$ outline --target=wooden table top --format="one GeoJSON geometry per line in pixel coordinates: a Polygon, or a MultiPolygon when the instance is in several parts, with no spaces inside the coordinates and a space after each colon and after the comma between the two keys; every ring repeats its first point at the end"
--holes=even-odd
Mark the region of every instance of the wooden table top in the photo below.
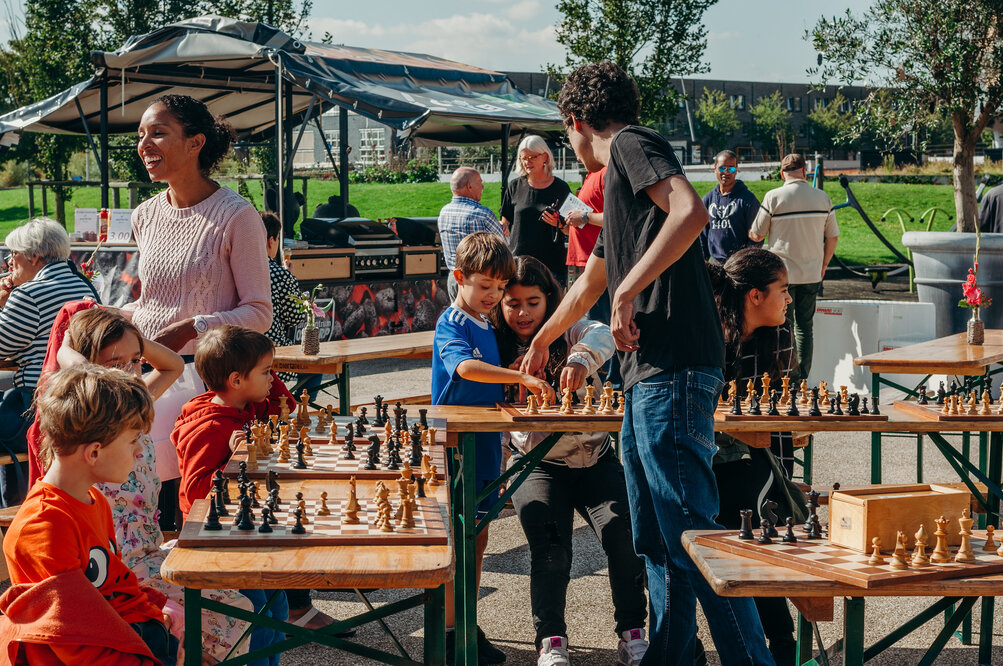
{"type": "Polygon", "coordinates": [[[0,358],[0,370],[7,371],[16,370],[18,366],[16,361],[12,360],[13,359],[0,358]]]}
{"type": "Polygon", "coordinates": [[[855,364],[868,367],[872,372],[884,373],[980,375],[984,373],[986,366],[1003,362],[1003,330],[986,329],[984,345],[969,345],[964,333],[944,337],[871,354],[853,359],[855,364]]]}
{"type": "Polygon", "coordinates": [[[296,371],[322,374],[339,372],[341,364],[359,361],[382,358],[432,358],[434,331],[419,332],[346,340],[329,341],[320,343],[320,352],[316,355],[304,355],[300,345],[285,346],[276,348],[272,367],[278,371],[296,371]]]}
{"type": "Polygon", "coordinates": [[[1003,594],[1003,573],[966,578],[917,581],[894,585],[880,586],[868,589],[833,581],[796,570],[765,563],[697,544],[694,540],[694,536],[714,531],[686,531],[682,537],[683,545],[714,591],[721,596],[748,597],[788,597],[809,620],[832,620],[832,598],[839,597],[893,596],[997,596],[1003,594]],[[790,597],[795,589],[798,597],[790,597]]]}
{"type": "MultiPolygon", "coordinates": [[[[434,546],[361,546],[225,547],[173,548],[163,564],[161,571],[164,579],[171,583],[189,588],[254,589],[434,588],[452,579],[454,571],[453,544],[434,546]]],[[[298,490],[315,497],[323,488],[333,498],[344,498],[348,492],[348,482],[333,480],[280,482],[282,497],[291,498],[298,490]]],[[[448,483],[437,486],[435,495],[448,526],[448,483]]],[[[360,495],[372,496],[373,481],[357,481],[360,495]]]]}

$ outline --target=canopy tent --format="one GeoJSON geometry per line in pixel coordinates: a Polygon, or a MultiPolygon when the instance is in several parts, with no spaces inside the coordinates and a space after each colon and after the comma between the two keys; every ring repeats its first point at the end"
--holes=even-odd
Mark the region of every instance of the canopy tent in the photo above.
{"type": "MultiPolygon", "coordinates": [[[[526,132],[555,133],[563,128],[554,102],[521,92],[503,74],[427,55],[303,42],[263,23],[250,23],[217,16],[205,16],[176,23],[145,35],[131,37],[117,52],[93,52],[91,56],[97,68],[94,77],[51,97],[0,116],[0,144],[11,144],[21,132],[86,133],[102,169],[102,206],[107,206],[107,135],[136,132],[141,115],[153,98],[166,93],[183,94],[203,99],[214,113],[225,115],[241,139],[256,140],[280,137],[276,170],[282,182],[290,181],[294,147],[292,127],[315,121],[326,109],[341,108],[341,136],[346,136],[348,109],[394,129],[398,140],[422,145],[510,143],[513,136],[526,132]],[[100,135],[100,154],[93,136],[100,135]]],[[[347,202],[347,141],[340,141],[342,201],[347,202]]],[[[507,171],[507,150],[503,150],[503,172],[507,171]]]]}

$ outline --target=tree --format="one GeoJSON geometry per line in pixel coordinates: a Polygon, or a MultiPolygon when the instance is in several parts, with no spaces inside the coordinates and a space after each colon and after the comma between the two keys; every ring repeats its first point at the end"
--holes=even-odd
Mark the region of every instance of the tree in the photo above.
{"type": "MultiPolygon", "coordinates": [[[[696,105],[695,115],[699,123],[700,132],[708,146],[716,151],[725,150],[728,138],[742,126],[736,111],[723,91],[704,88],[702,95],[696,105]]],[[[704,153],[709,156],[712,152],[708,150],[704,153]]]]}
{"type": "Polygon", "coordinates": [[[1003,3],[998,0],[877,0],[859,17],[847,11],[845,15],[822,19],[807,34],[825,59],[822,66],[807,70],[823,82],[834,80],[848,84],[858,82],[891,88],[891,104],[880,104],[880,96],[872,92],[857,108],[854,119],[857,132],[883,124],[898,127],[898,132],[915,131],[930,122],[931,113],[938,110],[950,116],[953,129],[953,179],[955,204],[959,231],[975,231],[977,210],[974,179],[974,151],[978,140],[992,118],[1000,114],[1003,101],[1003,3]]]}
{"type": "Polygon", "coordinates": [[[762,97],[748,109],[753,120],[750,130],[750,135],[759,142],[765,154],[772,154],[772,148],[776,147],[778,159],[792,150],[793,131],[790,121],[790,113],[786,108],[781,94],[778,90],[769,96],[762,97]]]}
{"type": "Polygon", "coordinates": [[[846,104],[846,99],[841,93],[837,93],[835,98],[828,104],[824,105],[819,104],[808,114],[806,122],[811,129],[811,148],[818,151],[827,152],[839,146],[845,146],[852,142],[851,134],[852,122],[850,111],[840,111],[840,107],[846,104]]]}
{"type": "MultiPolygon", "coordinates": [[[[557,8],[563,17],[555,30],[557,39],[567,50],[564,73],[585,64],[612,60],[636,79],[641,97],[641,122],[649,126],[661,127],[667,116],[677,113],[682,94],[671,86],[671,80],[676,77],[709,71],[709,67],[702,61],[706,43],[706,29],[702,23],[703,13],[718,0],[558,0],[557,8]]],[[[562,82],[565,75],[555,65],[550,65],[547,73],[562,82]]]]}

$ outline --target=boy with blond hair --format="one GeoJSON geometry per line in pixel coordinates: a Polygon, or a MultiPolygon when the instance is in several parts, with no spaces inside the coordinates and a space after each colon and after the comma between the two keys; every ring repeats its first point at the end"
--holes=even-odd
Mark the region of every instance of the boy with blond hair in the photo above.
{"type": "Polygon", "coordinates": [[[50,453],[52,461],[47,473],[33,486],[4,537],[4,550],[13,586],[0,600],[0,653],[6,663],[152,664],[172,658],[177,646],[169,636],[162,611],[166,598],[157,591],[140,586],[136,577],[120,559],[109,503],[93,484],[125,482],[141,449],[138,437],[152,427],[153,401],[141,378],[95,365],[85,365],[66,369],[52,375],[37,402],[43,451],[50,453]]]}
{"type": "MultiPolygon", "coordinates": [[[[459,286],[455,300],[438,318],[435,329],[431,395],[434,405],[476,405],[491,406],[503,400],[502,384],[521,384],[536,395],[547,393],[553,403],[555,397],[553,388],[537,377],[501,366],[499,352],[493,329],[486,316],[501,301],[507,281],[515,274],[515,259],[502,238],[487,232],[479,232],[466,236],[457,246],[453,276],[459,286]]],[[[502,455],[500,433],[479,433],[476,437],[476,464],[475,493],[479,494],[500,475],[502,455]]],[[[477,631],[478,656],[481,663],[496,664],[505,661],[505,655],[490,643],[479,627],[477,631]]],[[[482,562],[488,539],[488,530],[484,529],[476,539],[476,574],[479,585],[482,562]]],[[[446,587],[446,626],[452,627],[454,619],[452,584],[446,587]]],[[[447,663],[452,663],[454,636],[451,628],[447,633],[447,663]]],[[[486,514],[495,499],[488,497],[478,507],[478,516],[486,514]]]]}

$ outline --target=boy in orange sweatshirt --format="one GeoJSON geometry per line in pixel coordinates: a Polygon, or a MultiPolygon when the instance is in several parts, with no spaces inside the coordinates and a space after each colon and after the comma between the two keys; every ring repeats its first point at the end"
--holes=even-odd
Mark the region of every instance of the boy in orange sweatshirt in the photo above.
{"type": "Polygon", "coordinates": [[[155,664],[172,658],[178,644],[170,639],[161,610],[167,598],[150,588],[144,588],[119,557],[110,507],[94,483],[122,483],[127,479],[141,450],[138,436],[149,431],[153,418],[153,400],[141,379],[118,370],[85,364],[53,374],[38,401],[43,448],[54,455],[46,475],[34,484],[5,536],[3,546],[13,586],[0,601],[0,662],[18,664],[155,664]]]}

